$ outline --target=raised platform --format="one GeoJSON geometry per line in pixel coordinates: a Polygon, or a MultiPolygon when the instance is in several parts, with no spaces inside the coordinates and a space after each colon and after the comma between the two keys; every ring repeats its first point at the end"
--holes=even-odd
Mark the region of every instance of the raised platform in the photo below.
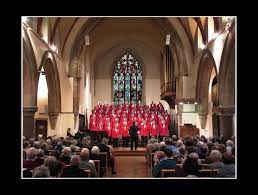
{"type": "Polygon", "coordinates": [[[118,156],[145,156],[145,147],[138,147],[137,150],[133,150],[131,151],[130,147],[114,147],[115,155],[118,156]]]}

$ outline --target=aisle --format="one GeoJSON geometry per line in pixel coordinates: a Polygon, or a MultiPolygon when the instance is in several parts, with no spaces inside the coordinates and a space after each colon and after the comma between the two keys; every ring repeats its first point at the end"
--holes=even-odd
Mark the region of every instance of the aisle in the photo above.
{"type": "Polygon", "coordinates": [[[117,175],[113,176],[109,176],[111,177],[114,178],[149,178],[150,176],[149,170],[145,162],[145,157],[143,156],[116,156],[116,163],[117,175]]]}

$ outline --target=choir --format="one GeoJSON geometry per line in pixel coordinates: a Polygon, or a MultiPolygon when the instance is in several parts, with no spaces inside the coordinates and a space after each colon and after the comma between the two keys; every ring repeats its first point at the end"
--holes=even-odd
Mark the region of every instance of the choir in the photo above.
{"type": "Polygon", "coordinates": [[[129,129],[133,122],[139,127],[140,131],[138,132],[140,137],[146,144],[148,136],[162,137],[169,136],[170,114],[169,115],[166,109],[165,111],[163,106],[159,101],[158,105],[153,102],[149,105],[144,104],[144,105],[139,102],[137,104],[133,103],[128,104],[127,102],[124,104],[116,105],[115,106],[113,102],[111,105],[107,104],[103,105],[99,103],[95,106],[90,117],[89,126],[89,130],[98,133],[98,132],[107,133],[108,137],[114,140],[118,139],[120,137],[124,139],[127,146],[129,135],[129,129]]]}

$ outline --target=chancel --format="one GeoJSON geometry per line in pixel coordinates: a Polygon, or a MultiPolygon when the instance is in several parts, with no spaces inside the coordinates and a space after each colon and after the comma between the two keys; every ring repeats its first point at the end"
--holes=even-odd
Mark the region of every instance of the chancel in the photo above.
{"type": "Polygon", "coordinates": [[[21,151],[22,168],[21,178],[82,178],[86,179],[97,178],[192,178],[237,178],[236,170],[237,158],[235,96],[235,73],[236,65],[235,58],[236,16],[168,17],[49,17],[21,17],[22,29],[22,112],[22,133],[23,137],[21,151]]]}

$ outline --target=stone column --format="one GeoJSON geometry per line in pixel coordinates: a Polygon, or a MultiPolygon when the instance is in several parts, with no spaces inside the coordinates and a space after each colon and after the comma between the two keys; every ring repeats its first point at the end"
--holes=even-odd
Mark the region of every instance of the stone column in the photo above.
{"type": "MultiPolygon", "coordinates": [[[[76,129],[77,122],[78,114],[79,113],[74,113],[74,129],[76,129]]],[[[78,130],[79,128],[79,120],[78,122],[78,130]]]]}
{"type": "Polygon", "coordinates": [[[33,137],[35,132],[34,131],[34,117],[35,113],[38,109],[38,107],[36,106],[31,106],[27,107],[23,107],[23,136],[26,136],[24,137],[29,138],[33,137]]]}
{"type": "Polygon", "coordinates": [[[57,120],[59,113],[47,113],[49,114],[49,118],[50,124],[52,130],[55,130],[56,126],[57,120]]]}
{"type": "Polygon", "coordinates": [[[235,130],[234,127],[234,106],[222,106],[224,107],[219,107],[220,115],[219,114],[220,124],[220,135],[222,135],[226,138],[229,138],[234,135],[235,130]]]}
{"type": "Polygon", "coordinates": [[[177,126],[178,132],[177,130],[178,136],[179,138],[180,136],[180,126],[184,125],[183,124],[182,119],[183,105],[179,105],[181,104],[177,105],[177,112],[176,116],[177,118],[176,123],[177,121],[177,126]]]}
{"type": "Polygon", "coordinates": [[[201,127],[201,129],[206,129],[207,119],[207,114],[199,114],[199,118],[201,127]]]}

